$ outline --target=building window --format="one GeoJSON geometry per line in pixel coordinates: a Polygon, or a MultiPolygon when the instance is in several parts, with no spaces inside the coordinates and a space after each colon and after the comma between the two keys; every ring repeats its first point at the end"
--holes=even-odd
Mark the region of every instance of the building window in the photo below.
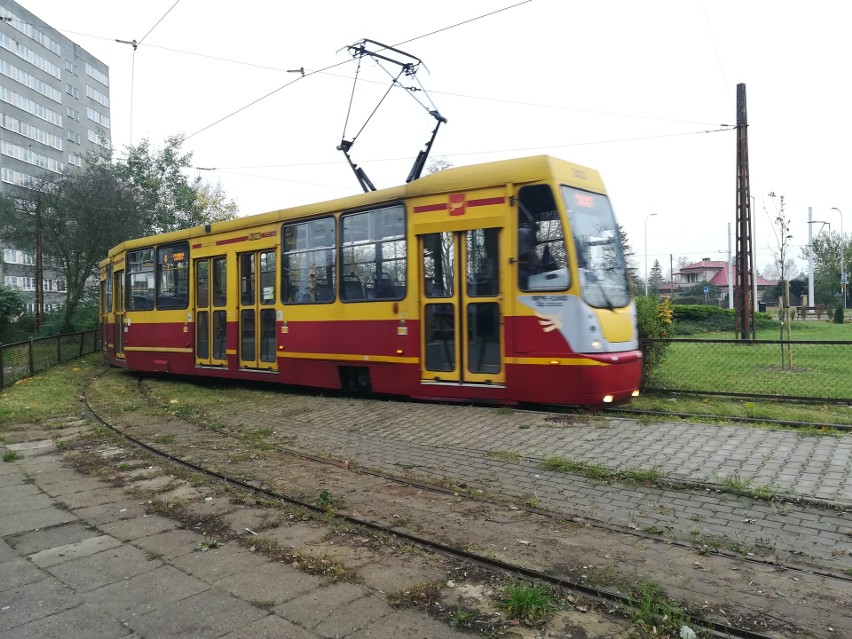
{"type": "Polygon", "coordinates": [[[107,87],[109,86],[109,82],[108,75],[104,73],[92,66],[88,63],[86,63],[85,68],[86,74],[90,77],[101,83],[103,85],[107,87]]]}

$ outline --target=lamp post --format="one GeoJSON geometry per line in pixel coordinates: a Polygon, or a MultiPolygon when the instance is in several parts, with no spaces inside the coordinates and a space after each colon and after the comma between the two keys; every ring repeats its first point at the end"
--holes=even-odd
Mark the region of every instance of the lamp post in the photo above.
{"type": "Polygon", "coordinates": [[[645,296],[648,297],[648,280],[649,276],[648,267],[648,260],[647,237],[647,227],[649,218],[657,215],[657,213],[652,213],[646,216],[645,223],[644,241],[645,249],[645,296]]]}
{"type": "Polygon", "coordinates": [[[847,299],[846,292],[847,288],[845,272],[845,250],[844,252],[845,244],[843,234],[843,219],[841,210],[836,207],[832,207],[832,209],[838,212],[840,216],[840,251],[841,273],[841,287],[843,308],[845,312],[847,304],[847,299]]]}

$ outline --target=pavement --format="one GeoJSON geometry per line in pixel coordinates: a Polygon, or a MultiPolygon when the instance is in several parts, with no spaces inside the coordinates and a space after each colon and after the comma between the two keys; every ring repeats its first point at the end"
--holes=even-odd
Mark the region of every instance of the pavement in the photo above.
{"type": "MultiPolygon", "coordinates": [[[[538,506],[637,530],[655,527],[689,538],[697,533],[763,544],[770,538],[776,552],[807,556],[839,572],[852,570],[852,437],[815,436],[753,428],[681,423],[642,424],[629,420],[586,421],[504,409],[364,400],[283,393],[245,406],[230,398],[210,410],[222,425],[239,424],[249,409],[256,424],[275,424],[280,444],[417,479],[469,484],[470,489],[525,504],[534,497],[538,506]],[[661,483],[625,485],[572,473],[542,470],[541,460],[556,456],[621,471],[652,467],[666,480],[661,483]],[[741,489],[768,488],[786,499],[760,502],[726,490],[734,478],[741,489]],[[693,487],[679,490],[676,481],[693,487]]],[[[21,458],[0,464],[0,634],[4,639],[98,637],[242,637],[333,638],[403,637],[439,639],[470,636],[416,610],[396,608],[386,601],[381,583],[330,583],[284,563],[276,563],[234,542],[199,553],[203,533],[182,528],[170,519],[146,513],[144,505],[120,488],[80,474],[63,463],[63,452],[49,439],[0,445],[2,451],[15,451],[21,458]]],[[[68,422],[64,431],[87,428],[82,422],[68,422]]]]}
{"type": "Polygon", "coordinates": [[[330,583],[288,564],[270,561],[264,556],[232,542],[200,553],[199,545],[210,540],[200,531],[181,529],[170,519],[146,513],[144,506],[121,489],[77,473],[62,463],[62,454],[50,439],[5,446],[23,457],[0,466],[0,635],[5,639],[143,638],[269,638],[304,639],[343,637],[354,639],[397,637],[451,639],[469,636],[414,609],[395,609],[376,586],[350,583],[330,583]]]}

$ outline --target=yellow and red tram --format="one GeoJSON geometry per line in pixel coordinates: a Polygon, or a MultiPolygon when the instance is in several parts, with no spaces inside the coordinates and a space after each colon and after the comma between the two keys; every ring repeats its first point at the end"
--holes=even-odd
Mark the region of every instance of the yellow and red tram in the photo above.
{"type": "Polygon", "coordinates": [[[545,155],[444,170],[398,187],[124,242],[112,249],[101,265],[101,323],[105,356],[114,364],[136,370],[269,381],[334,389],[359,389],[431,399],[515,403],[528,402],[593,406],[622,402],[639,393],[641,356],[616,222],[598,172],[545,155]]]}

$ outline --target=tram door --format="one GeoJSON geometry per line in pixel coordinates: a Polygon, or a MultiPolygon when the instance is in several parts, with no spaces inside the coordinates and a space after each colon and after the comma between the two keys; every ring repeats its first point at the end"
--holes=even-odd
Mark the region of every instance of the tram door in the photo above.
{"type": "Polygon", "coordinates": [[[116,271],[113,276],[113,291],[114,319],[114,339],[115,355],[116,359],[125,359],[124,348],[125,310],[124,281],[124,271],[116,271]]]}
{"type": "Polygon", "coordinates": [[[424,380],[466,383],[503,383],[505,379],[503,356],[502,298],[499,263],[499,228],[479,228],[458,232],[441,232],[420,236],[420,253],[424,284],[421,304],[422,374],[424,380]]]}
{"type": "Polygon", "coordinates": [[[227,270],[226,257],[203,258],[195,261],[195,344],[196,366],[227,366],[226,347],[227,323],[227,270]]]}
{"type": "Polygon", "coordinates": [[[239,254],[240,297],[239,312],[240,319],[239,346],[240,367],[267,370],[277,370],[276,335],[275,329],[276,319],[275,306],[276,295],[275,260],[276,254],[274,250],[269,250],[239,254]]]}

